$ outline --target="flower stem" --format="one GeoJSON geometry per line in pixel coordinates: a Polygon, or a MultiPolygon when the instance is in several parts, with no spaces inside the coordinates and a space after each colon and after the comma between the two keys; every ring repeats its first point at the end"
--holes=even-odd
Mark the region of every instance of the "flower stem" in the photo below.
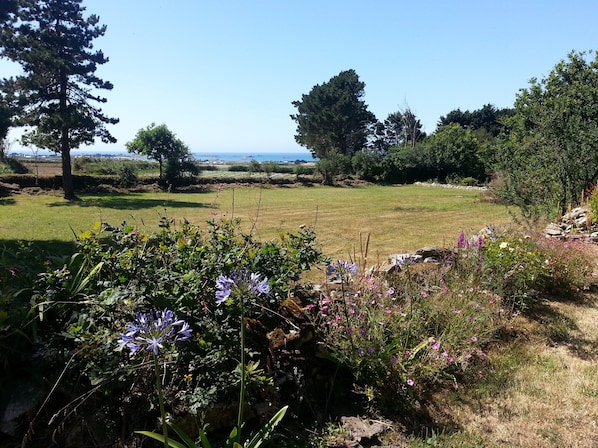
{"type": "Polygon", "coordinates": [[[239,406],[238,410],[237,427],[237,442],[241,444],[241,429],[243,421],[243,413],[245,393],[245,337],[244,314],[244,309],[242,297],[240,302],[241,318],[241,329],[240,335],[241,355],[240,362],[241,366],[240,391],[239,406]]]}
{"type": "Polygon", "coordinates": [[[156,388],[157,388],[159,404],[161,416],[163,433],[164,439],[164,447],[167,448],[169,447],[168,434],[163,394],[161,378],[160,369],[157,356],[153,355],[154,359],[154,363],[156,379],[156,388]]]}

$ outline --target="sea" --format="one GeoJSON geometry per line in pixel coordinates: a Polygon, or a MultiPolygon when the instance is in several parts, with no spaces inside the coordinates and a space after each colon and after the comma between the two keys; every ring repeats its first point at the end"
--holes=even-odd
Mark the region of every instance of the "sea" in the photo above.
{"type": "MultiPolygon", "coordinates": [[[[317,161],[309,151],[279,152],[258,151],[251,152],[247,151],[231,152],[215,152],[191,152],[192,157],[200,162],[217,164],[220,163],[237,163],[248,162],[255,160],[260,163],[269,161],[281,163],[312,162],[317,161]]],[[[124,158],[144,158],[124,151],[102,152],[95,153],[92,151],[82,151],[72,150],[71,157],[124,158]]],[[[11,152],[11,155],[29,158],[39,157],[40,158],[60,158],[56,153],[38,150],[37,154],[29,153],[22,151],[16,152],[11,152]]]]}
{"type": "Polygon", "coordinates": [[[216,152],[212,153],[202,152],[192,152],[192,156],[197,160],[201,162],[250,162],[252,159],[260,163],[269,161],[283,163],[308,162],[312,162],[316,161],[308,151],[302,152],[216,152]]]}

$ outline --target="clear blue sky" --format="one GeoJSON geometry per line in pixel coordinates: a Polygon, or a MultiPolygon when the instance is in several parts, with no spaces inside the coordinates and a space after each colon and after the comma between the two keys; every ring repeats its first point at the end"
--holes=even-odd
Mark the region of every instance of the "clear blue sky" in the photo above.
{"type": "MultiPolygon", "coordinates": [[[[231,0],[215,1],[193,0],[86,0],[87,14],[97,14],[108,28],[105,36],[94,41],[111,61],[99,68],[97,74],[115,85],[102,109],[109,115],[120,118],[120,124],[108,127],[119,142],[109,146],[99,143],[82,151],[119,151],[141,128],[153,123],[164,123],[195,152],[219,153],[229,151],[274,152],[303,150],[294,140],[296,125],[289,117],[295,110],[290,103],[343,70],[354,69],[366,86],[364,99],[378,119],[409,106],[421,120],[427,133],[433,132],[439,118],[454,109],[475,110],[490,102],[500,108],[512,106],[518,90],[527,87],[530,77],[542,78],[572,50],[598,50],[597,0],[463,0],[413,1],[383,0],[231,0]]],[[[0,69],[9,74],[11,67],[2,61],[0,69]]]]}

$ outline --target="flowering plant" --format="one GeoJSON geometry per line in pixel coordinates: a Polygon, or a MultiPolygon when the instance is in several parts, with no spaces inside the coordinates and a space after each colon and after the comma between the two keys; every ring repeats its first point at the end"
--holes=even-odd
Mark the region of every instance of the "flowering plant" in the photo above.
{"type": "MultiPolygon", "coordinates": [[[[268,279],[257,273],[252,273],[245,270],[235,270],[227,276],[220,275],[216,283],[216,305],[224,304],[230,306],[236,304],[240,311],[240,341],[241,345],[240,362],[240,369],[241,375],[237,424],[230,434],[227,445],[236,448],[241,448],[241,432],[243,424],[243,413],[245,397],[246,368],[245,355],[245,327],[244,320],[246,300],[268,294],[270,290],[268,279]]],[[[270,434],[273,429],[283,418],[287,409],[287,405],[275,414],[265,427],[260,430],[246,446],[246,448],[258,447],[270,434]]],[[[202,431],[202,440],[207,439],[202,431]]],[[[204,444],[204,448],[210,447],[204,444]]]]}
{"type": "Polygon", "coordinates": [[[118,343],[119,351],[128,348],[133,356],[141,349],[145,348],[152,353],[153,359],[162,425],[163,432],[162,436],[149,431],[136,431],[139,433],[163,441],[165,448],[175,445],[169,440],[160,369],[158,361],[158,356],[166,344],[173,344],[178,341],[187,341],[191,336],[192,331],[185,321],[177,319],[171,310],[165,309],[161,311],[156,311],[152,313],[138,313],[135,320],[127,324],[125,333],[121,333],[118,343]]]}

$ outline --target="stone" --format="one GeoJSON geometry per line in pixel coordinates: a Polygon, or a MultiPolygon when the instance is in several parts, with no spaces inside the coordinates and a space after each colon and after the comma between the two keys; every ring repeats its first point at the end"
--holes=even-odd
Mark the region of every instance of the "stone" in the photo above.
{"type": "Polygon", "coordinates": [[[561,236],[563,235],[563,231],[560,226],[554,223],[549,223],[546,227],[544,231],[546,235],[551,236],[561,236]]]}

